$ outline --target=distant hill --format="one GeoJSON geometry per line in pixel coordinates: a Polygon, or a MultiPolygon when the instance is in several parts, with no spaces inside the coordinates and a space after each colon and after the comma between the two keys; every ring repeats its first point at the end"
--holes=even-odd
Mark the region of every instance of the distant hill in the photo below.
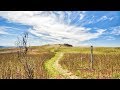
{"type": "Polygon", "coordinates": [[[46,44],[48,45],[43,45],[43,47],[74,47],[72,45],[68,44],[46,44]]]}
{"type": "Polygon", "coordinates": [[[12,48],[14,46],[0,46],[0,48],[12,48]]]}
{"type": "Polygon", "coordinates": [[[0,48],[6,48],[4,46],[0,46],[0,48]]]}

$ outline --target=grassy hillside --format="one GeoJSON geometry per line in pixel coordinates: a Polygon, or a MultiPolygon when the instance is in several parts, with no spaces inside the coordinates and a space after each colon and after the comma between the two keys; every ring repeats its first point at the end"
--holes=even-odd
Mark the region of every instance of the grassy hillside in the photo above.
{"type": "Polygon", "coordinates": [[[34,46],[29,48],[27,56],[23,58],[22,57],[20,61],[18,58],[17,49],[0,49],[0,78],[3,79],[7,78],[7,79],[11,78],[12,79],[17,79],[17,78],[21,79],[40,78],[44,79],[55,78],[60,75],[63,79],[65,75],[61,75],[64,73],[60,73],[60,71],[56,69],[56,65],[55,64],[56,60],[60,59],[59,64],[61,65],[63,69],[67,70],[73,74],[79,77],[84,78],[120,78],[120,48],[118,47],[114,48],[110,47],[95,47],[93,50],[93,57],[94,59],[93,64],[93,68],[91,71],[90,66],[90,48],[88,47],[70,47],[63,45],[59,44],[55,44],[55,45],[34,46]],[[61,58],[59,56],[59,53],[64,53],[64,54],[61,58]]]}

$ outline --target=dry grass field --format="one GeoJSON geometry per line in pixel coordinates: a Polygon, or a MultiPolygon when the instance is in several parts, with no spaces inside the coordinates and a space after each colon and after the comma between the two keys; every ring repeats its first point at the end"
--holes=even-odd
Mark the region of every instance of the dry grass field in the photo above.
{"type": "Polygon", "coordinates": [[[44,46],[38,46],[30,48],[26,56],[18,58],[17,49],[0,49],[0,79],[50,79],[51,77],[56,79],[55,75],[56,76],[62,75],[59,71],[55,70],[55,65],[52,64],[59,58],[60,59],[59,63],[63,69],[67,70],[72,73],[72,74],[84,79],[92,79],[90,78],[97,79],[107,79],[111,78],[111,79],[115,78],[116,79],[120,78],[120,48],[113,48],[97,47],[93,49],[93,69],[90,69],[90,48],[88,47],[63,47],[65,46],[59,47],[59,45],[46,45],[44,46]],[[61,59],[59,56],[59,52],[64,54],[61,59]]]}

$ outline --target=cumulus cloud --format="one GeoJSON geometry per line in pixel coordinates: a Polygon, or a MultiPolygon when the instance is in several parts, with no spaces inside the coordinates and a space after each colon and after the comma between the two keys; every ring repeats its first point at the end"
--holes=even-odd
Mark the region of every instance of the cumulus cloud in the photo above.
{"type": "Polygon", "coordinates": [[[39,37],[44,41],[48,41],[50,43],[63,43],[78,44],[83,41],[89,40],[92,39],[97,38],[104,33],[105,30],[101,29],[97,29],[96,32],[97,33],[91,33],[92,28],[86,28],[82,26],[79,26],[79,27],[74,24],[71,24],[72,21],[79,17],[79,20],[82,20],[85,16],[85,12],[72,12],[68,11],[64,12],[58,11],[59,12],[47,11],[40,11],[42,12],[36,11],[4,11],[5,12],[0,12],[0,16],[6,19],[10,22],[15,22],[20,23],[26,25],[32,26],[33,27],[28,30],[31,34],[33,34],[39,37]]]}

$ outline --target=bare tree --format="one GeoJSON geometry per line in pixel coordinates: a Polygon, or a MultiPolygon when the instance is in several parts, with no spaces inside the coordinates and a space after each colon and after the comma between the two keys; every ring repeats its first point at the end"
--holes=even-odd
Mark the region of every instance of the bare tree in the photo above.
{"type": "Polygon", "coordinates": [[[22,63],[27,74],[28,78],[32,79],[33,77],[33,68],[30,67],[32,66],[28,64],[27,57],[28,49],[30,46],[28,48],[28,32],[24,32],[22,36],[21,34],[21,38],[19,37],[17,37],[17,41],[16,44],[18,48],[18,53],[17,51],[18,56],[18,60],[22,63]]]}
{"type": "Polygon", "coordinates": [[[26,55],[28,50],[27,44],[28,42],[28,32],[25,32],[22,37],[22,47],[24,51],[23,52],[24,55],[26,55]]]}

